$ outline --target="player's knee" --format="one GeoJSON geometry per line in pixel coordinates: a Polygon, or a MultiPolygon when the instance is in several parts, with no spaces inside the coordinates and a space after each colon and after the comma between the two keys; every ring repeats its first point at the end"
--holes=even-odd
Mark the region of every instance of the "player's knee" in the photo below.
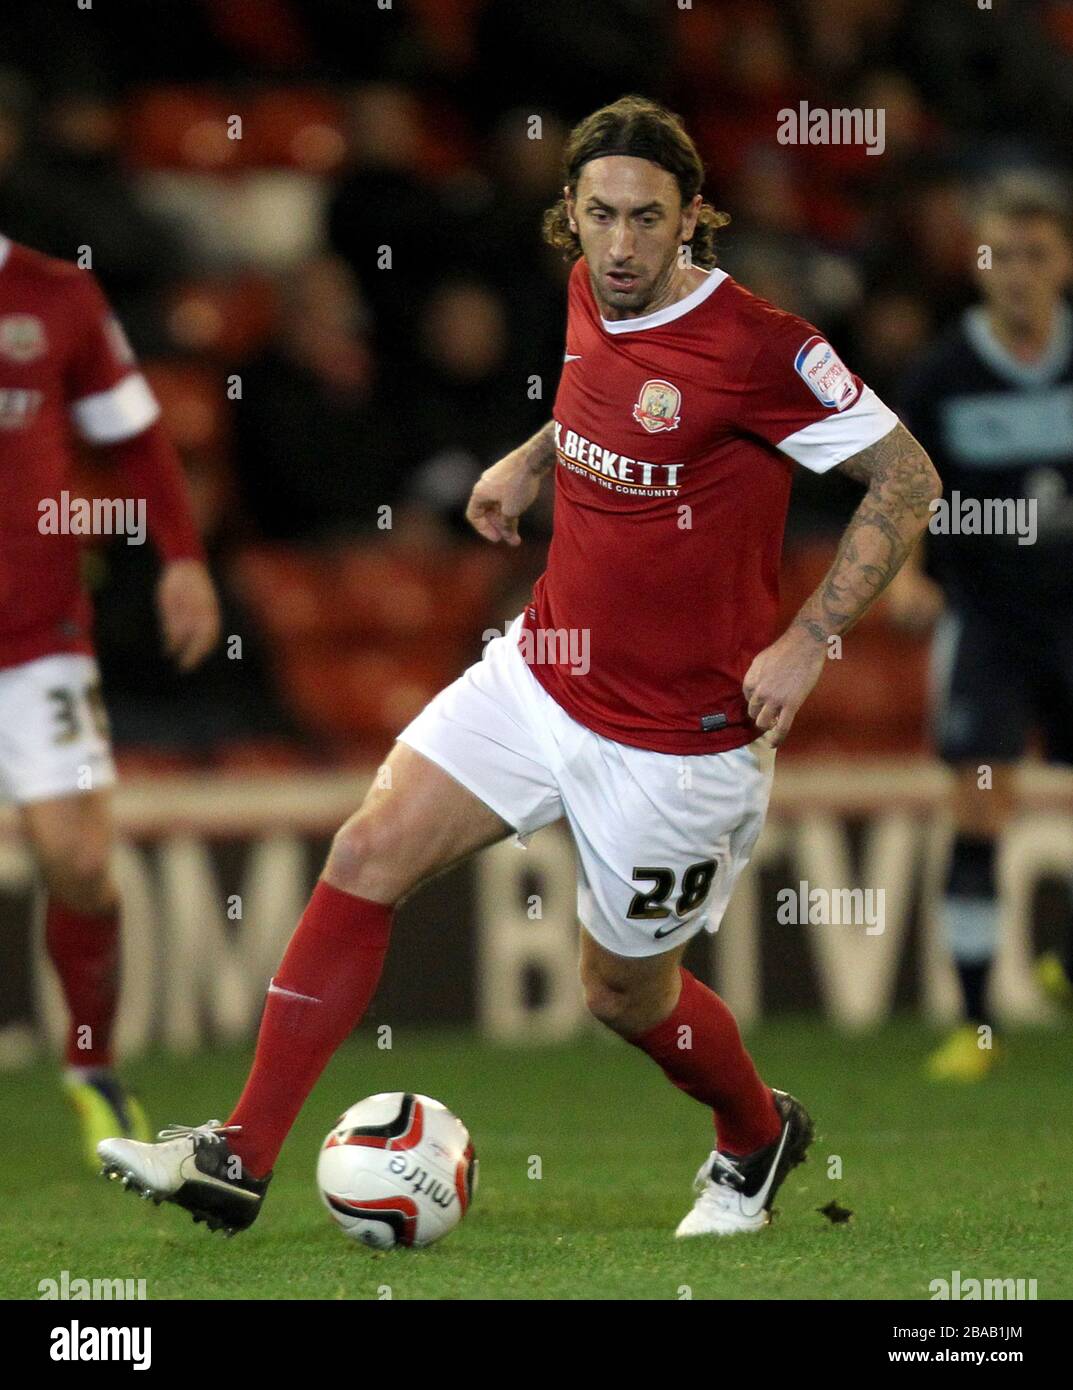
{"type": "Polygon", "coordinates": [[[399,847],[385,817],[359,812],[343,825],[334,837],[326,869],[326,877],[333,883],[351,893],[385,901],[391,901],[406,889],[404,867],[399,861],[399,847]]]}
{"type": "Polygon", "coordinates": [[[673,1010],[678,989],[678,974],[676,969],[669,975],[657,972],[644,971],[637,975],[613,971],[609,973],[583,958],[580,971],[586,1006],[591,1015],[613,1031],[628,1039],[634,1039],[661,1023],[673,1010]]]}
{"type": "Polygon", "coordinates": [[[653,1016],[653,1009],[659,1012],[655,999],[654,982],[648,980],[612,979],[597,969],[583,965],[581,975],[586,1006],[591,1015],[611,1030],[625,1037],[632,1037],[652,1026],[659,1019],[653,1016]]]}
{"type": "Polygon", "coordinates": [[[111,869],[111,844],[89,839],[69,845],[65,851],[44,856],[40,862],[48,894],[73,910],[92,913],[104,911],[115,905],[117,893],[111,869]]]}
{"type": "Polygon", "coordinates": [[[584,994],[586,1006],[590,1014],[600,1022],[614,1031],[618,1031],[628,1023],[633,1004],[630,992],[624,989],[615,987],[596,974],[583,977],[584,994]]]}

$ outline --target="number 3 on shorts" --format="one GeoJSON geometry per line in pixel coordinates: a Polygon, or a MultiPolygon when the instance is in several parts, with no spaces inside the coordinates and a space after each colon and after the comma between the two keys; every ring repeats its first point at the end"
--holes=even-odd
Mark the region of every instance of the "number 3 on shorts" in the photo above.
{"type": "Polygon", "coordinates": [[[106,738],[108,734],[107,720],[100,683],[92,682],[80,690],[67,687],[50,688],[45,694],[53,706],[52,712],[55,729],[52,741],[56,746],[76,742],[82,733],[83,725],[80,707],[83,703],[88,711],[93,728],[99,737],[106,738]]]}

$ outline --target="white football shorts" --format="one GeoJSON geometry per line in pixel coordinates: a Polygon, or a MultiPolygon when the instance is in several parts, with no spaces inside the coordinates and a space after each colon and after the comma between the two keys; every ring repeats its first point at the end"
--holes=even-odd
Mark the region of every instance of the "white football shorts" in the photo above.
{"type": "Polygon", "coordinates": [[[96,661],[86,654],[57,654],[0,670],[0,797],[21,805],[109,786],[115,779],[107,722],[100,691],[100,677],[96,661]]]}
{"type": "Polygon", "coordinates": [[[773,778],[775,752],[761,740],[729,751],[699,755],[667,754],[635,748],[605,738],[575,721],[537,682],[518,647],[521,614],[505,635],[489,641],[481,659],[438,694],[397,737],[434,762],[510,824],[523,845],[535,831],[565,816],[573,835],[579,860],[578,914],[584,928],[607,950],[625,957],[652,956],[682,944],[702,929],[715,932],[762,827],[773,778]]]}

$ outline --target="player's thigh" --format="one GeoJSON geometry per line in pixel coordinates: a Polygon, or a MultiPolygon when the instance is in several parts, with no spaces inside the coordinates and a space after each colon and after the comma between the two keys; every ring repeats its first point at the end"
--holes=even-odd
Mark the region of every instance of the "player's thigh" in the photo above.
{"type": "Polygon", "coordinates": [[[336,835],[324,877],[336,886],[376,901],[396,902],[430,878],[511,833],[511,826],[485,803],[435,763],[403,742],[397,742],[357,812],[336,835]]]}
{"type": "Polygon", "coordinates": [[[775,753],[761,741],[722,753],[691,758],[652,753],[610,743],[593,734],[588,747],[576,751],[564,780],[563,798],[578,854],[578,914],[583,926],[608,952],[630,958],[657,956],[683,945],[700,930],[716,930],[762,827],[771,789],[775,753]]]}
{"type": "Polygon", "coordinates": [[[326,873],[330,882],[379,902],[395,902],[437,873],[514,831],[521,838],[558,819],[563,812],[544,725],[552,703],[532,676],[518,650],[519,617],[506,634],[487,643],[483,657],[437,695],[399,735],[398,742],[362,807],[338,835],[326,873]]]}
{"type": "Polygon", "coordinates": [[[111,859],[114,836],[111,791],[106,789],[67,795],[25,804],[19,808],[21,824],[49,891],[76,907],[90,911],[107,905],[112,895],[111,859]]]}
{"type": "Polygon", "coordinates": [[[953,766],[972,764],[981,767],[1015,762],[1024,756],[1032,723],[1032,700],[1029,665],[1017,636],[999,622],[967,607],[947,609],[937,625],[931,653],[931,686],[933,737],[941,759],[953,766]]]}

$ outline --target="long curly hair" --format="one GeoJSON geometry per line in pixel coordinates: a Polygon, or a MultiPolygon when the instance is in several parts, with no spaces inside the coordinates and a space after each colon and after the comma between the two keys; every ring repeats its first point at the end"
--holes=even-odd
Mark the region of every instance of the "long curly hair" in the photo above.
{"type": "MultiPolygon", "coordinates": [[[[582,164],[603,154],[635,153],[652,159],[673,174],[678,184],[684,209],[701,189],[705,172],[702,161],[679,116],[650,99],[629,94],[587,116],[570,133],[563,152],[563,182],[575,194],[582,164]]],[[[693,265],[708,269],[716,265],[715,232],[730,221],[730,217],[705,201],[701,205],[695,230],[688,242],[693,265]]],[[[570,229],[565,197],[544,213],[542,228],[544,240],[562,251],[565,260],[574,261],[583,254],[578,235],[570,229]]]]}

